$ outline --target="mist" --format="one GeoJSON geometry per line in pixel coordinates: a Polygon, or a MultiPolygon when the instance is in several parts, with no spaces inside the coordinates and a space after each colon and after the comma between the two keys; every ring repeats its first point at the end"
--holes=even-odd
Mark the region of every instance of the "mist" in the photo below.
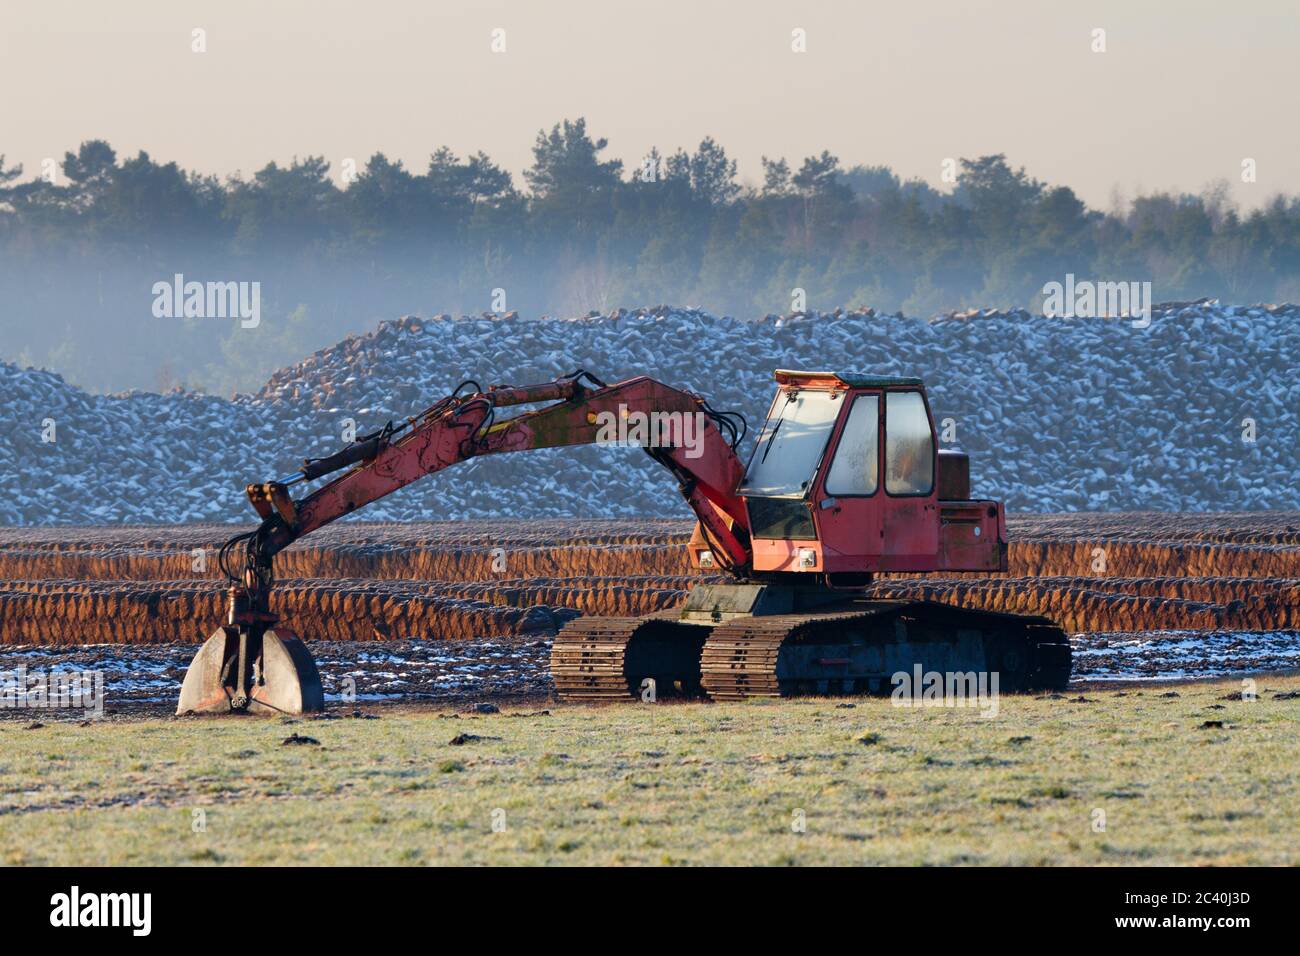
{"type": "Polygon", "coordinates": [[[55,170],[32,171],[0,161],[0,359],[53,370],[90,391],[193,389],[222,395],[256,390],[273,371],[398,314],[574,317],[667,302],[740,318],[863,306],[921,317],[973,307],[1042,309],[1045,288],[1069,277],[1151,285],[1157,303],[1211,297],[1238,303],[1300,299],[1300,198],[1278,195],[1248,213],[1235,207],[1227,182],[1213,183],[1198,194],[1152,192],[1094,210],[1066,184],[1045,183],[1001,154],[953,160],[946,189],[903,178],[886,166],[845,166],[827,150],[789,159],[764,157],[762,182],[742,183],[724,144],[708,136],[692,149],[625,157],[579,117],[533,132],[532,164],[517,178],[482,152],[462,157],[443,147],[414,169],[381,153],[338,169],[319,156],[266,164],[251,176],[209,177],[143,152],[125,158],[100,139],[67,150],[55,170]]]}

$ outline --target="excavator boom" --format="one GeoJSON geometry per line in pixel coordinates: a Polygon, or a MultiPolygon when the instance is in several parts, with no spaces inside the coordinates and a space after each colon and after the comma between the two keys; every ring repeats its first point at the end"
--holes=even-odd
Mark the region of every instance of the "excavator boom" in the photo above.
{"type": "Polygon", "coordinates": [[[378,444],[372,457],[297,502],[288,501],[286,485],[278,482],[248,486],[249,497],[263,518],[273,520],[266,547],[272,555],[295,540],[421,478],[468,459],[500,453],[602,443],[619,434],[618,423],[630,419],[645,423],[646,450],[677,477],[683,495],[712,540],[719,545],[730,566],[741,570],[750,564],[744,504],[734,492],[745,470],[734,448],[718,429],[719,416],[701,398],[643,376],[612,385],[584,386],[582,372],[542,385],[518,387],[500,386],[439,402],[424,413],[399,440],[378,444]],[[554,404],[497,422],[497,409],[551,400],[554,404]]]}
{"type": "Polygon", "coordinates": [[[247,485],[246,494],[263,521],[255,531],[233,537],[221,550],[220,565],[230,579],[228,622],[205,643],[186,675],[177,712],[222,712],[229,709],[298,710],[323,708],[323,693],[315,666],[300,639],[277,625],[269,606],[275,555],[298,539],[413,482],[462,461],[491,454],[589,444],[622,443],[634,432],[649,455],[673,474],[719,564],[734,575],[743,576],[752,564],[744,501],[734,493],[745,470],[736,449],[744,435],[744,420],[734,413],[713,411],[701,397],[642,376],[608,386],[582,370],[551,382],[527,386],[493,386],[485,391],[469,381],[397,429],[391,424],[325,458],[305,460],[301,471],[280,480],[247,485]],[[290,494],[293,486],[345,469],[344,473],[296,501],[290,494]],[[542,402],[553,404],[498,421],[499,409],[542,402]],[[243,545],[242,569],[231,568],[235,550],[243,545]]]}

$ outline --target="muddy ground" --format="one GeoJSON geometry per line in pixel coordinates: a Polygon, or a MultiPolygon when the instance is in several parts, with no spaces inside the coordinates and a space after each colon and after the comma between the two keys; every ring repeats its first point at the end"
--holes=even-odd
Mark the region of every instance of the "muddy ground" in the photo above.
{"type": "MultiPolygon", "coordinates": [[[[550,637],[576,614],[640,614],[677,604],[695,580],[683,555],[690,521],[618,519],[372,524],[342,521],[281,554],[275,608],[287,624],[313,644],[330,695],[351,676],[362,700],[447,699],[546,694],[550,685],[545,672],[550,637]]],[[[879,581],[877,594],[935,599],[976,608],[1046,615],[1073,634],[1077,680],[1181,679],[1300,667],[1300,512],[1245,514],[1117,514],[1012,516],[1009,575],[894,576],[879,581]]],[[[221,622],[225,599],[215,548],[242,527],[188,524],[180,527],[0,528],[0,673],[22,666],[103,669],[118,702],[173,700],[180,677],[197,644],[221,622]]]]}

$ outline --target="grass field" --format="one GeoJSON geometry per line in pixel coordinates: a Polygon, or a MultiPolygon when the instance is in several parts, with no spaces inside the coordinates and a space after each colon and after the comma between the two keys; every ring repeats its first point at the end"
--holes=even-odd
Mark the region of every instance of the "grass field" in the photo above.
{"type": "Polygon", "coordinates": [[[825,699],[716,705],[552,706],[548,716],[526,711],[477,715],[378,707],[379,719],[163,719],[48,722],[31,730],[26,720],[0,720],[0,862],[11,864],[480,864],[1279,864],[1300,863],[1300,699],[1278,695],[1300,690],[1300,676],[1259,678],[1257,700],[1221,699],[1241,689],[1241,682],[1086,691],[1086,699],[1004,697],[994,718],[974,710],[895,708],[888,699],[859,700],[852,706],[825,699]],[[309,736],[320,743],[283,744],[290,734],[309,736]]]}

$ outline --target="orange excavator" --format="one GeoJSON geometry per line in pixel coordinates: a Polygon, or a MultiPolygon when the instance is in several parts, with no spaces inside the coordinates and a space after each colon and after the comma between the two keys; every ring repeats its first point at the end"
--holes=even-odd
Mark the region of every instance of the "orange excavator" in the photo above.
{"type": "Polygon", "coordinates": [[[730,577],[730,583],[700,583],[679,608],[642,617],[575,618],[554,639],[550,664],[557,692],[567,700],[678,696],[720,699],[801,694],[868,694],[885,692],[896,674],[996,675],[1001,692],[1063,688],[1070,674],[1070,644],[1061,629],[1047,619],[980,611],[924,601],[872,599],[869,588],[878,573],[1006,571],[1006,519],[1000,502],[971,499],[968,456],[939,447],[925,389],[920,379],[863,374],[778,370],[776,395],[747,465],[738,454],[747,428],[739,414],[714,410],[704,398],[642,376],[609,385],[581,369],[547,384],[482,388],[471,380],[400,426],[388,425],[280,480],[247,485],[247,495],[263,522],[222,546],[219,563],[231,582],[227,622],[201,647],[184,679],[177,712],[300,713],[324,708],[322,684],[309,651],[270,611],[274,556],[299,538],[429,474],[482,455],[588,444],[637,444],[672,475],[698,522],[687,548],[693,568],[730,577]],[[295,500],[290,489],[342,470],[334,479],[295,500]],[[542,403],[543,407],[498,421],[501,408],[542,403]]]}

